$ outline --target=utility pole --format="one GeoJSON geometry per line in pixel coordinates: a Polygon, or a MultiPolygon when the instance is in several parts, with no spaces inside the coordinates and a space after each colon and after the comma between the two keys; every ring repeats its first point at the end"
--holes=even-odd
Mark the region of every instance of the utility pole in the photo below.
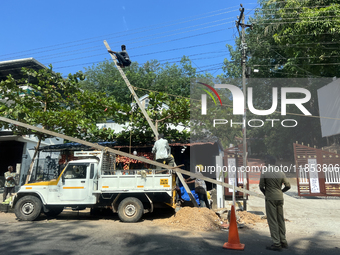
{"type": "MultiPolygon", "coordinates": [[[[246,112],[247,106],[246,101],[247,103],[246,97],[247,99],[246,92],[246,65],[247,49],[247,45],[245,42],[245,28],[248,27],[252,28],[252,25],[246,25],[245,22],[244,8],[243,8],[242,4],[240,4],[241,8],[240,9],[240,16],[238,16],[238,21],[236,21],[236,25],[239,33],[239,35],[241,38],[241,44],[240,48],[241,52],[242,77],[242,83],[244,98],[245,98],[244,103],[243,126],[242,132],[243,134],[243,168],[244,166],[243,182],[244,188],[247,184],[246,172],[247,160],[247,153],[246,132],[246,112]],[[241,33],[240,34],[239,27],[240,25],[242,29],[241,33]]],[[[246,210],[246,194],[244,194],[244,210],[246,210]]]]}

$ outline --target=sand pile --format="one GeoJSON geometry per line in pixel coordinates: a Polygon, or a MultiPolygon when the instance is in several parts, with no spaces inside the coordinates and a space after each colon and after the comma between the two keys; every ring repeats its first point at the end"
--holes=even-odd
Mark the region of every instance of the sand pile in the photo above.
{"type": "MultiPolygon", "coordinates": [[[[228,226],[227,215],[229,211],[225,210],[224,215],[222,212],[221,218],[212,210],[205,208],[183,207],[174,215],[169,218],[161,219],[154,219],[153,222],[159,225],[190,231],[214,231],[223,228],[223,226],[228,226]],[[226,223],[222,226],[220,225],[226,223]]],[[[248,225],[254,225],[257,223],[266,223],[266,220],[255,214],[245,211],[237,211],[236,214],[238,223],[248,225]]]]}
{"type": "Polygon", "coordinates": [[[239,222],[241,223],[248,224],[253,224],[253,225],[257,223],[264,223],[267,221],[264,219],[260,219],[262,218],[258,215],[245,211],[237,211],[236,214],[237,214],[239,218],[239,222]]]}
{"type": "Polygon", "coordinates": [[[202,208],[182,207],[176,214],[171,217],[167,219],[162,219],[159,223],[172,227],[184,229],[190,231],[208,231],[215,230],[219,229],[219,225],[221,224],[221,221],[214,211],[210,210],[207,208],[202,208]]]}

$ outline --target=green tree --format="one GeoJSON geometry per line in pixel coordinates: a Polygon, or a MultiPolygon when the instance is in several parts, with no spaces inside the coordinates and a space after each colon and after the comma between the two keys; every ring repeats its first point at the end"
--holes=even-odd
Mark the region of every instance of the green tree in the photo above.
{"type": "MultiPolygon", "coordinates": [[[[149,61],[140,66],[135,62],[129,67],[123,69],[132,86],[134,86],[137,94],[140,97],[148,93],[150,101],[147,111],[154,124],[158,127],[159,132],[163,132],[167,138],[176,141],[181,141],[189,139],[189,131],[179,131],[170,127],[181,125],[195,131],[190,133],[193,139],[205,136],[216,136],[220,138],[224,146],[235,143],[234,139],[240,132],[235,128],[230,128],[228,125],[213,127],[213,120],[214,116],[223,114],[227,109],[227,115],[230,115],[230,109],[226,108],[221,109],[214,106],[209,107],[209,120],[200,114],[200,97],[202,90],[197,91],[197,101],[188,100],[194,98],[192,93],[196,93],[194,88],[197,84],[196,81],[203,79],[209,83],[215,79],[210,73],[198,74],[192,65],[190,59],[184,56],[181,60],[179,65],[166,63],[162,64],[155,60],[149,61]],[[169,109],[159,110],[163,103],[169,106],[169,109]],[[196,84],[192,88],[189,84],[196,84]],[[195,122],[200,124],[196,126],[195,122]]],[[[92,91],[101,91],[127,105],[128,109],[132,101],[128,89],[113,62],[106,61],[86,70],[87,79],[81,83],[83,87],[92,91]]],[[[116,139],[126,143],[131,140],[132,144],[141,143],[148,143],[153,142],[153,133],[141,111],[137,108],[133,110],[126,110],[128,122],[130,123],[126,130],[116,136],[116,139]]],[[[230,94],[222,95],[223,103],[230,104],[230,94]]],[[[221,79],[215,83],[222,83],[221,79]]],[[[233,121],[239,121],[236,117],[233,121]]]]}
{"type": "Polygon", "coordinates": [[[278,48],[280,47],[285,58],[286,62],[283,69],[291,73],[302,74],[306,74],[313,76],[331,77],[340,75],[339,65],[340,43],[340,22],[339,18],[340,12],[340,3],[335,1],[325,0],[316,0],[294,1],[290,0],[285,3],[284,7],[277,11],[281,22],[286,22],[289,24],[280,24],[281,27],[275,31],[273,37],[278,48]]]}
{"type": "MultiPolygon", "coordinates": [[[[49,69],[41,69],[38,71],[31,69],[22,68],[22,72],[25,78],[20,81],[15,80],[12,76],[8,76],[7,80],[1,81],[0,88],[1,101],[0,102],[0,111],[2,115],[8,118],[32,125],[39,126],[52,131],[79,138],[91,140],[98,140],[94,135],[99,131],[95,124],[109,116],[117,116],[117,110],[121,108],[115,101],[107,97],[101,93],[91,93],[80,89],[79,81],[85,79],[82,73],[71,74],[65,79],[58,73],[53,72],[51,65],[49,69]]],[[[23,134],[32,133],[32,131],[7,123],[0,122],[0,126],[11,129],[16,134],[23,134]]],[[[42,140],[49,136],[37,132],[38,141],[32,161],[30,169],[33,167],[33,163],[42,140]]],[[[106,135],[114,134],[112,130],[107,130],[106,135]]]]}
{"type": "MultiPolygon", "coordinates": [[[[286,1],[260,0],[261,8],[256,10],[254,16],[249,19],[249,23],[253,24],[253,30],[246,29],[246,41],[249,53],[246,65],[260,72],[251,74],[251,78],[292,78],[331,77],[340,75],[339,62],[340,36],[339,38],[340,19],[339,21],[340,4],[333,1],[324,0],[314,1],[309,0],[299,1],[290,0],[286,1]]],[[[248,128],[247,136],[256,138],[255,147],[265,153],[269,153],[279,156],[292,156],[292,142],[300,141],[321,147],[324,142],[321,136],[319,119],[293,115],[299,124],[294,130],[278,127],[248,128]]],[[[272,87],[276,87],[280,90],[280,86],[269,82],[263,82],[260,86],[254,87],[253,98],[255,109],[269,109],[272,104],[272,87]]],[[[241,54],[238,46],[234,49],[231,45],[227,45],[231,55],[231,59],[224,62],[225,78],[241,77],[241,54]]],[[[314,116],[318,116],[317,90],[322,84],[315,82],[305,83],[304,87],[312,93],[312,99],[304,105],[314,116]]],[[[302,114],[296,107],[289,107],[287,111],[293,114],[302,114]]],[[[277,113],[265,117],[282,120],[284,116],[277,113]]],[[[284,86],[302,87],[291,83],[284,86]]],[[[255,116],[248,112],[247,120],[255,116]]],[[[236,38],[236,44],[240,45],[240,38],[236,38]]],[[[281,111],[279,105],[277,111],[281,111]]]]}
{"type": "MultiPolygon", "coordinates": [[[[128,67],[123,69],[132,86],[141,89],[136,89],[136,94],[140,97],[151,91],[163,92],[169,94],[187,97],[190,95],[190,79],[196,77],[196,69],[192,67],[191,62],[188,58],[184,56],[179,65],[166,63],[162,64],[155,60],[149,61],[142,65],[138,65],[138,63],[134,62],[128,67]]],[[[115,65],[112,61],[107,60],[91,67],[85,69],[86,80],[81,82],[82,87],[90,91],[105,92],[107,96],[115,98],[117,102],[121,103],[130,104],[131,102],[130,92],[115,65]]]]}
{"type": "MultiPolygon", "coordinates": [[[[187,141],[189,138],[190,132],[185,129],[189,127],[190,113],[190,99],[182,98],[171,99],[166,93],[155,93],[151,92],[149,95],[149,103],[146,111],[148,115],[157,128],[159,133],[164,133],[168,140],[177,141],[187,141]],[[174,128],[177,126],[181,127],[185,130],[180,131],[174,128]]],[[[117,134],[116,139],[126,144],[131,139],[131,144],[149,144],[154,142],[154,134],[148,123],[137,104],[132,104],[128,112],[128,125],[122,133],[117,134]]]]}
{"type": "MultiPolygon", "coordinates": [[[[190,106],[188,98],[190,94],[190,81],[196,74],[196,69],[191,66],[191,62],[188,58],[183,57],[179,65],[166,63],[162,64],[155,60],[149,61],[142,65],[135,62],[130,66],[123,69],[126,75],[139,97],[149,94],[149,106],[147,109],[147,113],[157,127],[159,131],[164,133],[168,138],[176,141],[183,140],[187,140],[189,136],[189,132],[185,130],[181,132],[175,129],[170,128],[171,124],[175,126],[180,125],[187,127],[190,119],[190,106]],[[160,110],[165,103],[169,108],[160,110]]],[[[122,103],[121,107],[126,115],[114,116],[114,120],[118,123],[122,124],[129,123],[125,131],[110,137],[114,139],[127,143],[131,139],[133,144],[153,142],[154,135],[145,118],[141,111],[138,107],[131,107],[131,103],[134,102],[126,85],[119,72],[112,61],[105,61],[86,69],[85,73],[87,78],[81,84],[84,89],[89,91],[106,93],[108,98],[113,98],[118,102],[122,103]]]]}

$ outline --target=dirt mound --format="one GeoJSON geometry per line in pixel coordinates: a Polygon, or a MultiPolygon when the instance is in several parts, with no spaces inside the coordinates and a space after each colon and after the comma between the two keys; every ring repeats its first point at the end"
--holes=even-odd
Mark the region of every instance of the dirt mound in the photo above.
{"type": "Polygon", "coordinates": [[[239,218],[239,222],[241,223],[248,224],[254,224],[262,222],[266,222],[266,220],[261,218],[260,216],[246,211],[237,211],[236,214],[237,214],[239,218]]]}
{"type": "MultiPolygon", "coordinates": [[[[220,217],[212,210],[205,208],[183,207],[174,215],[169,218],[163,219],[154,219],[153,222],[159,225],[190,231],[214,231],[223,228],[222,223],[226,223],[228,225],[227,217],[228,211],[225,212],[226,217],[220,217]]],[[[248,225],[254,225],[257,223],[266,223],[266,220],[255,214],[245,211],[237,211],[236,214],[238,223],[248,225]]]]}
{"type": "Polygon", "coordinates": [[[182,207],[176,214],[171,217],[167,219],[164,219],[157,221],[161,224],[168,225],[166,226],[184,229],[190,231],[208,231],[215,230],[219,229],[219,225],[221,224],[221,221],[214,211],[210,210],[207,208],[200,208],[182,207]]]}

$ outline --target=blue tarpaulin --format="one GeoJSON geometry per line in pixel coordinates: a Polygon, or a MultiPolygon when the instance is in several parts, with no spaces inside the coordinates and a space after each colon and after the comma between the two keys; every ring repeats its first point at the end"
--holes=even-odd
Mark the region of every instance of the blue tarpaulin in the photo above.
{"type": "MultiPolygon", "coordinates": [[[[183,186],[180,187],[181,193],[181,198],[185,201],[190,201],[190,198],[188,194],[184,188],[183,186]]],[[[199,205],[200,205],[199,201],[199,197],[198,196],[195,192],[195,190],[191,190],[191,192],[193,195],[195,199],[198,204],[199,205]]]]}

